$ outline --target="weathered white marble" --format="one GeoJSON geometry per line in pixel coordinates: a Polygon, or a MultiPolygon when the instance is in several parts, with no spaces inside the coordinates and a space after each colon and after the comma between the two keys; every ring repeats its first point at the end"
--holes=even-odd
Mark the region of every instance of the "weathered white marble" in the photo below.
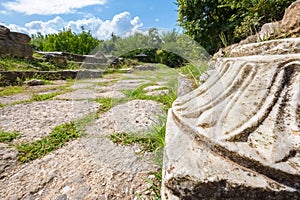
{"type": "Polygon", "coordinates": [[[249,199],[266,198],[277,199],[300,198],[300,55],[299,51],[300,45],[300,38],[289,39],[242,45],[232,49],[227,53],[233,57],[219,58],[216,63],[215,71],[207,81],[195,90],[177,99],[169,112],[167,128],[163,175],[163,199],[209,199],[232,198],[249,199]]]}

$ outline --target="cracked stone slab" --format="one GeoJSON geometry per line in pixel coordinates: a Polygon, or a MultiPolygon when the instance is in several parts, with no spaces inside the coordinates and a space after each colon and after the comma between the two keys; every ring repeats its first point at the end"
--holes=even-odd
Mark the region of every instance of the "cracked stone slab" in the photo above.
{"type": "Polygon", "coordinates": [[[22,133],[16,141],[16,142],[37,140],[49,134],[53,128],[61,124],[66,123],[71,121],[82,117],[92,112],[96,112],[99,107],[99,104],[94,102],[84,101],[75,101],[47,100],[49,101],[36,102],[21,104],[0,108],[0,128],[4,131],[12,132],[15,131],[22,133]]]}
{"type": "Polygon", "coordinates": [[[78,89],[72,92],[68,92],[63,94],[58,95],[53,99],[57,99],[72,100],[79,100],[90,99],[94,99],[96,98],[95,94],[95,90],[91,89],[78,89]]]}
{"type": "MultiPolygon", "coordinates": [[[[146,178],[150,179],[149,172],[153,171],[157,171],[157,167],[153,162],[153,153],[147,153],[139,155],[135,154],[140,147],[137,145],[124,146],[113,143],[107,139],[107,136],[115,132],[133,132],[137,131],[142,132],[147,130],[154,125],[158,115],[163,114],[162,105],[154,101],[142,100],[135,100],[115,106],[110,110],[99,115],[99,118],[86,128],[85,136],[70,142],[65,146],[49,154],[42,158],[19,166],[1,174],[0,185],[0,199],[84,199],[110,199],[115,200],[122,199],[129,200],[137,198],[137,192],[141,193],[149,188],[145,181],[146,178]]],[[[141,194],[141,199],[150,199],[149,194],[141,194]]]]}
{"type": "Polygon", "coordinates": [[[0,144],[0,179],[2,179],[2,175],[1,174],[6,170],[16,165],[17,163],[17,151],[11,147],[10,146],[9,144],[1,143],[0,144]]]}
{"type": "Polygon", "coordinates": [[[129,80],[121,80],[119,81],[113,86],[114,90],[127,90],[134,89],[142,85],[143,84],[151,82],[149,80],[141,79],[137,79],[133,80],[131,79],[129,80]]]}
{"type": "Polygon", "coordinates": [[[112,108],[108,111],[103,114],[99,114],[99,119],[95,121],[94,125],[88,128],[88,132],[96,136],[100,134],[104,135],[108,135],[114,133],[119,133],[124,132],[128,133],[133,132],[142,132],[146,131],[150,127],[155,125],[158,121],[158,116],[165,114],[162,108],[162,104],[151,100],[134,100],[123,104],[117,105],[112,108]]]}
{"type": "Polygon", "coordinates": [[[118,91],[108,91],[106,92],[99,92],[98,94],[98,92],[95,94],[96,98],[123,98],[127,96],[123,93],[118,91]]]}
{"type": "MultiPolygon", "coordinates": [[[[144,179],[148,177],[148,169],[144,166],[150,166],[144,161],[140,160],[140,165],[134,172],[126,170],[119,170],[114,168],[114,165],[110,165],[110,161],[105,163],[95,157],[89,148],[93,148],[93,144],[89,143],[94,141],[83,138],[81,139],[72,141],[62,148],[40,159],[35,160],[29,163],[24,164],[12,169],[10,172],[1,174],[0,185],[0,199],[111,199],[115,200],[122,199],[130,200],[136,198],[136,192],[148,189],[146,184],[144,184],[144,179]]],[[[118,169],[126,168],[125,163],[120,160],[115,161],[120,165],[118,169]]],[[[131,149],[125,148],[120,153],[124,154],[125,158],[132,156],[125,152],[131,149]]],[[[118,157],[111,159],[122,159],[119,154],[118,157]]],[[[136,159],[137,155],[133,155],[136,159]]],[[[101,154],[101,152],[96,153],[101,154]]]]}
{"type": "Polygon", "coordinates": [[[13,95],[5,96],[0,96],[0,103],[4,105],[15,103],[20,101],[24,101],[32,99],[31,98],[32,94],[31,94],[22,93],[13,95]]]}
{"type": "Polygon", "coordinates": [[[169,94],[169,90],[152,90],[154,91],[150,91],[146,93],[146,95],[151,96],[157,96],[162,95],[169,94]]]}

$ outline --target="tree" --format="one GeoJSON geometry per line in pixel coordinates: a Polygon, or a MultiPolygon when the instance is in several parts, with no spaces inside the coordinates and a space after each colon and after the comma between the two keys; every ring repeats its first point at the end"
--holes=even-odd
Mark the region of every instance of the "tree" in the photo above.
{"type": "Polygon", "coordinates": [[[79,34],[74,33],[71,29],[64,29],[58,33],[49,34],[45,36],[39,33],[37,35],[33,35],[32,38],[32,44],[36,46],[39,49],[43,51],[61,51],[79,54],[89,54],[100,42],[98,39],[93,37],[90,31],[85,31],[83,27],[82,28],[82,32],[79,34]]]}
{"type": "Polygon", "coordinates": [[[213,53],[222,46],[222,40],[229,44],[240,41],[260,28],[264,23],[279,20],[283,17],[284,11],[294,0],[177,0],[178,10],[178,22],[193,39],[201,44],[209,53],[213,53]],[[220,38],[221,34],[224,38],[220,38]]]}

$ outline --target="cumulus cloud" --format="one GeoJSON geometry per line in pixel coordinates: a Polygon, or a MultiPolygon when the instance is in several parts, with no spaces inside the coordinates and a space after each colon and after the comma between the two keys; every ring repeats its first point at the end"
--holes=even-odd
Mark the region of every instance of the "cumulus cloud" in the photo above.
{"type": "Polygon", "coordinates": [[[116,15],[110,20],[103,21],[102,19],[92,16],[74,21],[70,21],[66,22],[62,18],[58,16],[51,20],[47,21],[34,21],[27,23],[23,26],[18,26],[14,24],[5,25],[13,31],[23,32],[30,35],[35,34],[39,32],[45,34],[56,33],[64,28],[70,28],[73,32],[77,33],[81,32],[81,26],[86,30],[91,31],[92,35],[100,39],[109,39],[112,33],[121,36],[127,36],[134,33],[140,31],[137,29],[142,28],[143,24],[138,16],[132,17],[129,12],[124,12],[116,15]]]}
{"type": "Polygon", "coordinates": [[[53,19],[46,22],[40,21],[33,21],[25,24],[25,28],[29,34],[35,34],[38,32],[45,34],[56,33],[64,27],[65,27],[66,23],[61,17],[58,16],[53,19]]]}
{"type": "Polygon", "coordinates": [[[1,3],[3,4],[1,5],[10,10],[19,12],[24,13],[28,15],[37,14],[41,15],[62,14],[71,13],[80,8],[93,5],[103,5],[108,1],[106,0],[15,0],[9,2],[1,3]]]}
{"type": "Polygon", "coordinates": [[[132,19],[132,18],[129,12],[124,12],[114,16],[112,20],[107,20],[102,23],[97,32],[97,34],[100,38],[104,38],[105,39],[110,36],[111,33],[113,33],[120,36],[126,36],[135,32],[141,27],[143,26],[143,24],[139,18],[137,16],[132,19]]]}

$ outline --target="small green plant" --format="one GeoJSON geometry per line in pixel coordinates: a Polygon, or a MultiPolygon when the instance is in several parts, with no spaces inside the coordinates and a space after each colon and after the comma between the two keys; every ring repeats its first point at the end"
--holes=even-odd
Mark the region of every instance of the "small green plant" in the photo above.
{"type": "Polygon", "coordinates": [[[139,199],[141,199],[141,194],[150,191],[154,195],[155,199],[159,200],[161,199],[160,192],[162,177],[162,167],[163,157],[164,141],[166,130],[166,115],[162,116],[159,116],[159,120],[157,124],[153,126],[151,130],[143,134],[139,133],[115,133],[107,137],[113,142],[124,145],[129,145],[135,143],[141,145],[141,151],[138,153],[143,153],[147,151],[150,152],[155,152],[154,161],[159,168],[158,172],[152,172],[151,175],[154,178],[146,178],[145,180],[149,186],[149,188],[141,192],[136,194],[139,199]]]}
{"type": "Polygon", "coordinates": [[[177,93],[172,90],[171,90],[168,88],[163,88],[165,89],[169,89],[169,93],[155,96],[146,95],[146,93],[144,90],[144,88],[149,87],[147,86],[156,85],[153,83],[146,83],[133,90],[124,90],[123,92],[127,97],[130,100],[138,99],[143,100],[151,100],[159,102],[163,104],[166,110],[170,108],[171,107],[173,102],[177,97],[177,93]]]}
{"type": "Polygon", "coordinates": [[[115,133],[108,136],[108,137],[112,142],[124,145],[128,145],[133,144],[135,143],[140,145],[142,149],[141,153],[147,151],[152,152],[158,152],[158,151],[163,149],[164,145],[164,141],[166,126],[166,116],[160,116],[159,118],[159,122],[155,125],[153,126],[151,130],[143,134],[144,133],[115,133]]]}
{"type": "Polygon", "coordinates": [[[0,142],[10,142],[15,139],[19,136],[19,133],[15,132],[5,132],[0,130],[0,142]]]}
{"type": "Polygon", "coordinates": [[[145,178],[145,180],[149,186],[148,189],[145,190],[140,193],[138,193],[136,194],[138,199],[142,200],[141,195],[143,193],[150,192],[156,200],[161,200],[161,188],[162,178],[162,174],[161,170],[157,172],[151,172],[150,174],[151,178],[145,178]]]}
{"type": "Polygon", "coordinates": [[[96,99],[96,103],[97,101],[100,105],[99,111],[102,112],[106,112],[111,109],[111,108],[114,104],[113,103],[113,99],[111,98],[103,98],[99,99],[96,99]]]}
{"type": "Polygon", "coordinates": [[[73,139],[80,137],[81,133],[80,132],[77,128],[75,122],[71,122],[55,127],[53,130],[49,135],[39,140],[32,142],[28,143],[24,143],[16,146],[16,148],[18,151],[18,157],[19,161],[23,163],[32,160],[42,157],[47,154],[48,154],[54,150],[61,148],[65,143],[73,139]]]}
{"type": "Polygon", "coordinates": [[[190,64],[189,64],[185,66],[180,68],[179,71],[181,73],[187,76],[193,81],[194,87],[195,88],[197,88],[199,85],[199,79],[201,75],[202,74],[207,70],[208,66],[205,64],[200,65],[202,66],[197,66],[190,64]]]}
{"type": "Polygon", "coordinates": [[[227,39],[224,33],[225,32],[221,32],[221,34],[219,36],[225,48],[226,46],[227,48],[228,44],[227,39]]]}

